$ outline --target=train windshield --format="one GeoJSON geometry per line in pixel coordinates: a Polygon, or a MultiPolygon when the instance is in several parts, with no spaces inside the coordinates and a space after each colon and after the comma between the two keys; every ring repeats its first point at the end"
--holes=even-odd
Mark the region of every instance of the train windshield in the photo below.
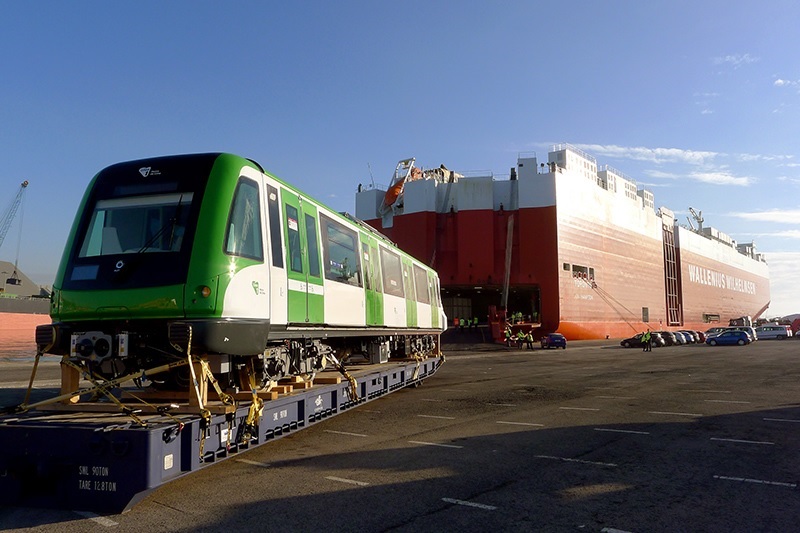
{"type": "Polygon", "coordinates": [[[193,192],[161,194],[97,200],[77,257],[83,258],[123,254],[180,252],[189,219],[193,192]]]}

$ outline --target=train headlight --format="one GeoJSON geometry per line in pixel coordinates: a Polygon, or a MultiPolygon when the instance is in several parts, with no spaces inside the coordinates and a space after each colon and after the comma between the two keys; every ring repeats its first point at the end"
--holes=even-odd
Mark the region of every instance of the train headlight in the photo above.
{"type": "Polygon", "coordinates": [[[92,340],[88,338],[83,338],[76,343],[75,349],[78,356],[84,358],[89,358],[94,350],[94,346],[92,340]]]}
{"type": "Polygon", "coordinates": [[[98,358],[102,359],[108,356],[110,349],[110,345],[109,341],[105,338],[98,338],[94,345],[94,351],[98,358]]]}
{"type": "Polygon", "coordinates": [[[206,286],[202,286],[201,288],[200,286],[200,294],[201,294],[203,298],[207,298],[211,295],[211,291],[210,287],[206,286]]]}

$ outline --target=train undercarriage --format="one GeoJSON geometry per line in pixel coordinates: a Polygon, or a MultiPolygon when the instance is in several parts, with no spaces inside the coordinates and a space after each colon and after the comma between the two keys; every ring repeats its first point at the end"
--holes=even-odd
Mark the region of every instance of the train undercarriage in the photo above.
{"type": "Polygon", "coordinates": [[[385,363],[392,359],[425,358],[438,352],[438,334],[397,332],[376,335],[372,332],[359,331],[341,332],[323,328],[306,332],[288,332],[279,339],[249,341],[253,353],[222,353],[208,349],[215,344],[196,334],[196,326],[187,322],[170,322],[165,337],[162,323],[127,324],[96,323],[76,325],[54,324],[38,326],[36,336],[39,352],[68,356],[69,361],[83,372],[108,381],[139,372],[156,388],[170,390],[187,390],[194,380],[188,360],[193,359],[204,360],[221,389],[234,392],[266,389],[279,380],[294,376],[312,376],[330,364],[338,368],[348,363],[385,363]],[[253,350],[254,343],[262,343],[263,350],[253,350]]]}

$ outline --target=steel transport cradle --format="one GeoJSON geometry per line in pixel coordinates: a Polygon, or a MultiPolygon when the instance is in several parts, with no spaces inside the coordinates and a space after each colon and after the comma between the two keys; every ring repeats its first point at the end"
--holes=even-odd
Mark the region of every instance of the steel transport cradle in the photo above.
{"type": "Polygon", "coordinates": [[[20,414],[0,418],[0,500],[5,505],[68,509],[106,513],[120,513],[129,510],[151,492],[167,482],[281,437],[405,387],[418,385],[435,373],[444,360],[442,355],[421,360],[391,361],[385,364],[364,366],[347,374],[354,380],[342,379],[333,372],[318,373],[313,383],[294,380],[291,392],[263,402],[261,411],[251,428],[252,434],[242,443],[241,432],[247,430],[252,402],[227,405],[217,401],[208,402],[204,407],[211,415],[205,418],[197,413],[198,406],[168,402],[157,405],[125,401],[124,405],[146,425],[136,424],[112,402],[87,402],[70,405],[57,404],[20,414]]]}

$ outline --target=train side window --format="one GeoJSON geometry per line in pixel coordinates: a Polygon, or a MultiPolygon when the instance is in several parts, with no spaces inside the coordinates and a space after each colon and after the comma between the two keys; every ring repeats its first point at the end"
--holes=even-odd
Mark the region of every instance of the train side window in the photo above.
{"type": "Polygon", "coordinates": [[[396,254],[382,247],[380,251],[381,261],[381,265],[383,276],[383,283],[384,293],[395,296],[405,297],[403,285],[403,271],[400,257],[396,254]]]}
{"type": "Polygon", "coordinates": [[[225,243],[225,250],[227,254],[259,260],[263,260],[263,249],[259,194],[258,185],[252,180],[241,178],[235,191],[231,209],[229,215],[225,243]]]}
{"type": "Polygon", "coordinates": [[[413,268],[416,291],[417,301],[426,304],[430,304],[430,299],[427,273],[423,268],[414,264],[413,268]]]}
{"type": "Polygon", "coordinates": [[[287,245],[288,253],[288,262],[292,271],[303,273],[300,237],[298,221],[298,211],[296,207],[286,204],[286,219],[288,231],[288,241],[287,245]]]}
{"type": "Polygon", "coordinates": [[[283,269],[282,236],[280,228],[280,212],[278,194],[277,188],[267,184],[268,208],[268,213],[270,233],[272,262],[273,266],[283,269]]]}
{"type": "Polygon", "coordinates": [[[325,279],[345,283],[361,287],[361,262],[359,256],[357,233],[324,215],[320,215],[323,250],[325,279]]]}
{"type": "Polygon", "coordinates": [[[316,221],[314,217],[308,214],[305,215],[306,229],[306,236],[308,244],[309,273],[311,276],[318,277],[320,276],[320,270],[319,247],[318,242],[316,221]]]}

